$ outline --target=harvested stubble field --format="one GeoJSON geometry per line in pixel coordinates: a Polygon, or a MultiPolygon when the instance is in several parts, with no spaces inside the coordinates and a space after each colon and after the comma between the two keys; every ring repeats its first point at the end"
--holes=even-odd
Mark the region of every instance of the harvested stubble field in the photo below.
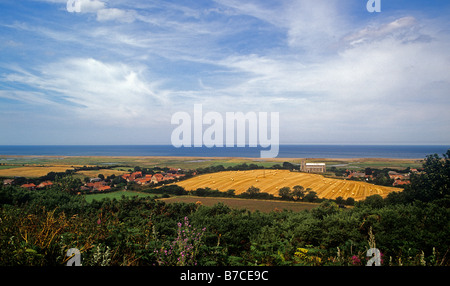
{"type": "Polygon", "coordinates": [[[175,183],[189,191],[207,187],[221,191],[226,191],[230,189],[234,189],[236,195],[244,192],[251,186],[259,188],[261,192],[264,192],[278,196],[279,188],[288,187],[292,188],[296,185],[303,186],[305,189],[310,188],[321,198],[334,199],[338,197],[347,198],[351,197],[356,200],[360,200],[364,199],[368,196],[377,194],[385,197],[389,192],[402,190],[397,188],[374,185],[366,182],[346,180],[327,178],[319,174],[315,174],[298,172],[291,172],[287,170],[259,170],[241,171],[229,171],[200,175],[184,181],[175,183]]]}
{"type": "Polygon", "coordinates": [[[46,175],[50,172],[64,172],[69,169],[74,169],[68,166],[25,166],[23,167],[17,167],[4,169],[0,169],[0,177],[25,177],[29,178],[45,176],[46,175]]]}
{"type": "Polygon", "coordinates": [[[106,177],[113,175],[118,176],[120,176],[126,173],[130,173],[127,171],[123,171],[111,169],[102,169],[98,170],[88,170],[78,171],[75,173],[80,174],[86,177],[96,177],[100,174],[102,174],[106,177]]]}
{"type": "Polygon", "coordinates": [[[200,204],[206,206],[213,206],[219,203],[223,203],[231,208],[246,209],[252,211],[270,212],[277,210],[288,210],[295,211],[310,210],[314,208],[320,206],[316,203],[298,202],[290,202],[271,200],[244,199],[236,198],[222,198],[208,197],[186,196],[180,196],[178,197],[172,197],[158,200],[163,201],[167,203],[175,203],[179,202],[188,203],[195,203],[200,204]]]}

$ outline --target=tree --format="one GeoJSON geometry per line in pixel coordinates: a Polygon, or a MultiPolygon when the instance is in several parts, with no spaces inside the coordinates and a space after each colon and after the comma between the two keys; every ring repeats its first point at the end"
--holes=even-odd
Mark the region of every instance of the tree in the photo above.
{"type": "Polygon", "coordinates": [[[318,208],[314,208],[312,211],[313,216],[319,219],[324,219],[326,216],[334,214],[338,212],[339,210],[337,204],[331,201],[327,200],[323,202],[322,202],[318,208]]]}
{"type": "MultiPolygon", "coordinates": [[[[304,200],[308,202],[313,202],[318,199],[317,193],[311,190],[312,191],[310,191],[305,195],[304,200]]],[[[307,191],[309,189],[308,187],[307,191]]]]}
{"type": "Polygon", "coordinates": [[[260,194],[260,189],[256,187],[252,186],[245,191],[245,192],[240,195],[241,196],[245,198],[255,198],[259,196],[260,194]]]}
{"type": "Polygon", "coordinates": [[[355,203],[355,199],[351,197],[350,197],[346,200],[345,204],[349,206],[353,206],[355,203]]]}
{"type": "Polygon", "coordinates": [[[384,200],[380,195],[376,194],[374,195],[373,195],[366,197],[364,201],[361,202],[362,205],[367,206],[374,209],[378,209],[383,207],[384,205],[384,200]]]}
{"type": "Polygon", "coordinates": [[[256,187],[252,186],[248,188],[246,192],[247,194],[252,195],[258,195],[256,194],[260,193],[260,189],[256,187]]]}
{"type": "Polygon", "coordinates": [[[411,179],[411,184],[406,186],[404,191],[407,202],[412,202],[415,200],[419,200],[425,202],[429,202],[434,200],[443,198],[446,196],[450,195],[450,149],[443,155],[443,159],[436,154],[427,156],[423,165],[423,172],[420,174],[412,174],[411,179]]]}
{"type": "Polygon", "coordinates": [[[71,176],[65,176],[61,178],[57,178],[56,181],[59,185],[62,191],[67,192],[73,194],[75,194],[80,191],[80,188],[83,184],[79,178],[75,178],[71,176]]]}
{"type": "Polygon", "coordinates": [[[289,162],[283,162],[283,163],[282,165],[284,169],[293,170],[295,167],[296,166],[289,162]]]}
{"type": "Polygon", "coordinates": [[[345,201],[343,197],[340,196],[335,199],[336,203],[340,205],[345,203],[345,201]]]}
{"type": "Polygon", "coordinates": [[[287,200],[292,199],[292,195],[290,187],[284,187],[280,189],[278,193],[279,193],[279,195],[282,199],[286,199],[287,200]]]}
{"type": "Polygon", "coordinates": [[[297,185],[293,187],[292,196],[294,199],[298,200],[298,199],[302,200],[305,196],[305,191],[303,186],[297,185]]]}
{"type": "Polygon", "coordinates": [[[235,190],[234,189],[230,189],[226,191],[226,195],[232,197],[235,195],[235,190]]]}

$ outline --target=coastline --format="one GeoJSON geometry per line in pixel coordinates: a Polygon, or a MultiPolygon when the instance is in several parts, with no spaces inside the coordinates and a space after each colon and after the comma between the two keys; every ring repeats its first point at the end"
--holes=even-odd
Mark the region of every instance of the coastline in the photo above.
{"type": "Polygon", "coordinates": [[[107,168],[111,167],[124,170],[132,169],[137,166],[147,168],[160,167],[179,168],[187,170],[192,170],[196,169],[222,165],[226,168],[242,164],[254,164],[267,168],[271,168],[275,165],[282,166],[285,161],[299,167],[302,161],[314,163],[319,162],[325,163],[328,170],[333,167],[342,169],[363,170],[366,168],[378,169],[389,168],[401,170],[408,167],[413,168],[421,168],[424,158],[413,159],[387,158],[262,158],[240,157],[215,157],[189,156],[65,156],[43,155],[0,155],[0,176],[9,176],[13,173],[12,168],[16,169],[14,173],[20,174],[21,167],[27,173],[29,172],[24,168],[40,168],[39,174],[45,173],[44,168],[59,167],[65,167],[70,168],[88,166],[97,166],[107,168]]]}
{"type": "Polygon", "coordinates": [[[256,161],[279,161],[302,160],[315,160],[313,161],[322,160],[331,161],[335,160],[356,161],[364,160],[385,161],[387,160],[398,161],[406,160],[411,161],[423,160],[425,158],[399,158],[377,157],[361,157],[355,158],[351,157],[331,158],[314,158],[300,157],[296,158],[288,157],[262,158],[249,157],[229,156],[224,157],[220,156],[211,157],[207,156],[146,156],[120,155],[51,155],[6,155],[0,154],[0,159],[3,158],[54,158],[58,159],[63,158],[131,158],[145,158],[149,159],[153,158],[162,159],[171,159],[175,158],[180,159],[202,159],[206,160],[209,159],[213,160],[222,159],[242,159],[256,161]]]}

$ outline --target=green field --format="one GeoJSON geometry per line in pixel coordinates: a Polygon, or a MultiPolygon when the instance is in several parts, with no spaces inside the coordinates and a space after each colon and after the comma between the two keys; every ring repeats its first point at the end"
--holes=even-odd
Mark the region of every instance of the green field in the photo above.
{"type": "Polygon", "coordinates": [[[0,165],[0,170],[7,169],[19,168],[22,166],[18,166],[4,165],[0,165]]]}
{"type": "MultiPolygon", "coordinates": [[[[186,196],[174,196],[174,197],[158,199],[168,204],[173,203],[200,203],[205,206],[212,206],[219,203],[223,203],[231,208],[244,209],[252,211],[270,212],[277,210],[281,211],[285,209],[287,210],[296,211],[309,210],[318,206],[319,204],[303,202],[291,202],[271,200],[244,199],[238,198],[224,198],[208,197],[186,196]]],[[[106,198],[120,200],[123,196],[128,197],[138,196],[139,197],[153,197],[157,195],[126,191],[118,191],[107,193],[85,195],[85,199],[89,203],[95,200],[99,201],[106,198]]]]}
{"type": "Polygon", "coordinates": [[[148,194],[135,192],[125,191],[119,191],[115,192],[103,193],[85,195],[85,198],[88,203],[90,203],[94,200],[100,201],[101,200],[105,198],[121,200],[122,196],[131,197],[135,196],[142,197],[151,197],[156,195],[152,194],[148,194]]]}
{"type": "Polygon", "coordinates": [[[222,203],[230,207],[230,208],[245,209],[252,211],[257,211],[266,212],[288,210],[294,211],[296,212],[306,210],[310,210],[319,206],[320,205],[315,203],[299,202],[291,202],[272,200],[243,199],[241,198],[224,198],[208,197],[186,196],[176,196],[178,197],[173,197],[162,199],[161,200],[167,203],[176,203],[180,202],[185,203],[196,203],[207,206],[212,206],[217,204],[222,203]]]}
{"type": "MultiPolygon", "coordinates": [[[[193,169],[221,165],[225,167],[233,166],[245,163],[258,165],[268,167],[285,162],[289,162],[293,164],[299,165],[303,159],[301,158],[272,158],[268,159],[254,158],[210,157],[160,157],[156,156],[150,157],[142,157],[120,156],[115,157],[103,156],[87,156],[83,157],[77,156],[5,156],[0,155],[0,163],[8,165],[0,167],[8,168],[14,165],[19,166],[25,165],[42,166],[64,165],[71,166],[105,166],[118,165],[125,166],[116,169],[126,170],[132,169],[136,166],[151,168],[154,167],[169,167],[187,169],[193,169]]],[[[422,159],[387,159],[379,158],[339,159],[308,159],[307,162],[325,162],[328,168],[334,166],[338,168],[361,169],[368,167],[373,168],[392,168],[403,169],[407,167],[416,168],[421,167],[422,159]]]]}
{"type": "MultiPolygon", "coordinates": [[[[292,161],[288,159],[282,159],[276,158],[272,159],[244,158],[213,158],[183,157],[160,157],[156,156],[150,157],[142,157],[120,156],[116,157],[104,156],[88,156],[84,157],[72,156],[4,156],[0,155],[0,163],[11,165],[35,165],[46,166],[57,165],[80,166],[106,166],[117,165],[126,166],[117,168],[127,170],[136,166],[151,168],[156,166],[161,167],[168,167],[188,169],[192,169],[206,167],[214,165],[233,166],[244,163],[248,164],[253,163],[267,167],[287,161],[292,161]]],[[[294,162],[299,160],[292,159],[294,162]]]]}

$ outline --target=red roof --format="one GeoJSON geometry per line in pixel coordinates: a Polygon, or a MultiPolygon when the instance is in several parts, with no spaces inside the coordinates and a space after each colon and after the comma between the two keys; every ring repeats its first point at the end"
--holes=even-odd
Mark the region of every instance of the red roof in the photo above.
{"type": "Polygon", "coordinates": [[[109,186],[100,186],[96,188],[98,191],[103,191],[111,189],[111,187],[109,186]]]}
{"type": "Polygon", "coordinates": [[[30,184],[24,184],[20,186],[23,188],[32,188],[36,187],[36,185],[32,183],[30,184]]]}
{"type": "Polygon", "coordinates": [[[44,187],[53,185],[54,184],[50,181],[46,181],[41,183],[36,187],[39,188],[44,188],[44,187]]]}

